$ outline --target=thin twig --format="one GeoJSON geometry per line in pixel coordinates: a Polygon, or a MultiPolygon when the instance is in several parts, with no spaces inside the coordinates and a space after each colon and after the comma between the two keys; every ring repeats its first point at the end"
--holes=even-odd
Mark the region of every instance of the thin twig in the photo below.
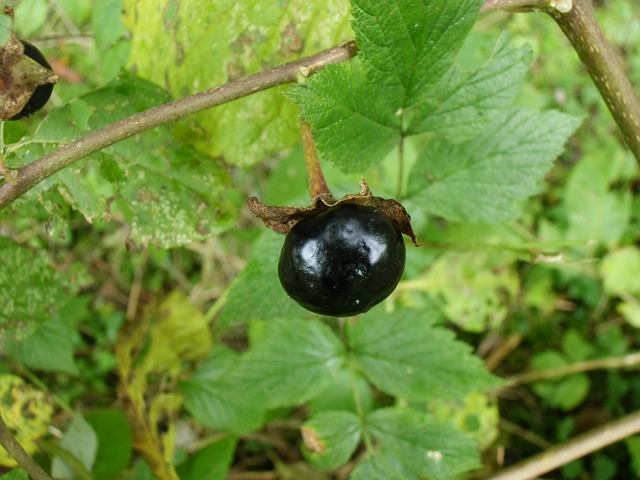
{"type": "Polygon", "coordinates": [[[12,433],[0,414],[0,444],[9,454],[27,473],[32,480],[53,480],[33,459],[24,449],[12,434],[12,433]]]}
{"type": "Polygon", "coordinates": [[[635,412],[596,428],[565,443],[544,451],[508,468],[488,479],[491,480],[527,480],[532,479],[556,469],[586,455],[606,447],[640,432],[640,412],[635,412]]]}
{"type": "Polygon", "coordinates": [[[527,372],[516,375],[506,379],[507,383],[506,387],[556,378],[589,371],[607,369],[626,368],[640,365],[640,352],[617,357],[595,359],[563,366],[540,370],[527,372]]]}
{"type": "Polygon", "coordinates": [[[480,12],[481,14],[488,13],[500,10],[515,11],[529,11],[540,10],[548,6],[549,0],[485,0],[480,12]]]}
{"type": "Polygon", "coordinates": [[[201,111],[280,85],[297,81],[299,75],[308,76],[332,63],[342,62],[354,56],[358,52],[354,41],[350,41],[305,58],[269,69],[259,73],[230,82],[221,86],[152,108],[95,131],[64,146],[17,170],[16,178],[10,183],[6,182],[0,186],[0,209],[11,203],[37,184],[57,172],[90,154],[137,134],[201,111]]]}

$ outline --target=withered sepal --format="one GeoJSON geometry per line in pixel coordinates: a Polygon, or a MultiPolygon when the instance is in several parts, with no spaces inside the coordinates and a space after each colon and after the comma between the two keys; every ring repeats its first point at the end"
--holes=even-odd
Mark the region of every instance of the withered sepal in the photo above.
{"type": "Polygon", "coordinates": [[[317,196],[309,207],[279,206],[269,206],[262,203],[255,197],[250,197],[247,202],[251,212],[263,221],[267,227],[280,234],[287,235],[296,224],[305,219],[316,215],[337,205],[345,203],[355,204],[373,207],[384,213],[395,225],[401,233],[410,237],[415,245],[419,245],[412,229],[409,215],[403,206],[394,199],[387,199],[373,195],[364,178],[361,182],[361,191],[356,194],[349,194],[336,201],[330,194],[317,196]]]}

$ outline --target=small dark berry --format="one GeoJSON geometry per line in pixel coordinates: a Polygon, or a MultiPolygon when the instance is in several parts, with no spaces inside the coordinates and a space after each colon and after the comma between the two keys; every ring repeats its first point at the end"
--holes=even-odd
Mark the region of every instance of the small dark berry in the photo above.
{"type": "Polygon", "coordinates": [[[365,312],[388,297],[398,284],[405,266],[405,247],[401,232],[386,215],[376,208],[354,204],[341,203],[315,216],[301,221],[291,229],[284,242],[279,261],[279,277],[282,285],[287,294],[305,308],[313,312],[330,316],[350,316],[365,312]]]}

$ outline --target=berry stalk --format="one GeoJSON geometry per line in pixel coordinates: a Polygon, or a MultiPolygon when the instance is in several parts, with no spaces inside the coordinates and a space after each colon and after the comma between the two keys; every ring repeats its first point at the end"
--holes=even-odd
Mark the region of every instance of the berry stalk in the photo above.
{"type": "Polygon", "coordinates": [[[308,175],[309,192],[312,200],[322,197],[329,201],[334,201],[334,198],[329,189],[320,165],[318,156],[310,125],[306,120],[301,119],[301,131],[305,163],[308,175]]]}

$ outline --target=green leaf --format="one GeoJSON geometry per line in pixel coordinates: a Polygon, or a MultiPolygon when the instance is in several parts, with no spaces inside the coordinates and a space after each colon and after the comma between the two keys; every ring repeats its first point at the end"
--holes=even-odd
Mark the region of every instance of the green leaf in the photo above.
{"type": "Polygon", "coordinates": [[[78,336],[75,328],[62,322],[56,317],[38,326],[35,331],[21,341],[7,339],[3,342],[3,346],[8,356],[26,367],[44,371],[61,372],[75,375],[79,373],[73,357],[74,353],[74,346],[78,336]]]}
{"type": "Polygon", "coordinates": [[[418,476],[412,472],[407,470],[396,455],[387,451],[378,451],[359,462],[349,478],[351,480],[419,480],[418,476]]]}
{"type": "Polygon", "coordinates": [[[237,442],[237,438],[230,436],[211,443],[190,457],[188,461],[178,467],[178,472],[181,480],[224,480],[227,476],[228,471],[231,463],[237,442]]]}
{"type": "MultiPolygon", "coordinates": [[[[502,252],[461,252],[451,251],[443,254],[431,265],[424,278],[429,285],[428,292],[449,320],[467,331],[479,332],[498,327],[509,314],[511,304],[516,299],[519,292],[519,279],[512,267],[513,257],[502,252]],[[462,291],[474,293],[471,295],[460,295],[462,291]]],[[[465,238],[473,238],[478,242],[478,237],[461,237],[465,238]]]]}
{"type": "Polygon", "coordinates": [[[132,456],[132,431],[126,417],[122,411],[110,409],[102,409],[89,412],[85,418],[88,423],[96,434],[98,441],[98,445],[92,473],[93,480],[110,480],[116,477],[128,467],[132,456]]]}
{"type": "Polygon", "coordinates": [[[123,9],[122,0],[95,0],[92,12],[92,29],[95,42],[97,47],[105,49],[110,45],[114,43],[121,37],[127,33],[122,21],[123,9]]]}
{"type": "Polygon", "coordinates": [[[430,417],[419,412],[407,409],[385,408],[374,412],[366,419],[368,431],[379,441],[381,451],[391,453],[407,469],[420,478],[443,479],[449,478],[480,466],[479,457],[474,441],[457,430],[451,424],[430,417]]]}
{"type": "MultiPolygon", "coordinates": [[[[166,87],[175,98],[216,86],[285,62],[332,46],[351,37],[348,21],[348,2],[341,0],[292,0],[285,2],[278,0],[218,0],[214,2],[203,2],[199,0],[125,0],[125,22],[132,34],[131,67],[141,76],[166,87]]],[[[296,108],[280,95],[276,89],[209,110],[184,121],[180,125],[181,135],[186,141],[215,156],[222,155],[231,164],[251,165],[297,142],[299,138],[296,108]]]]}
{"type": "Polygon", "coordinates": [[[447,71],[439,81],[409,114],[407,132],[411,134],[429,132],[434,132],[448,137],[454,144],[474,136],[485,127],[488,122],[511,104],[518,92],[531,63],[531,49],[527,46],[515,48],[510,45],[508,35],[502,35],[496,44],[491,59],[479,69],[469,72],[463,72],[455,65],[447,71]]]}
{"type": "Polygon", "coordinates": [[[609,252],[603,260],[600,266],[600,272],[602,276],[605,292],[616,295],[640,295],[640,277],[638,273],[640,270],[640,250],[632,246],[626,246],[614,251],[609,252]]]}
{"type": "Polygon", "coordinates": [[[348,461],[359,444],[361,435],[361,422],[357,415],[344,411],[330,411],[321,413],[310,418],[301,429],[304,442],[304,447],[303,451],[306,457],[314,467],[322,469],[331,469],[336,468],[348,461]]]}
{"type": "Polygon", "coordinates": [[[312,399],[324,389],[339,372],[344,360],[344,347],[329,327],[318,321],[309,320],[273,319],[265,323],[264,337],[253,343],[248,351],[243,357],[241,365],[235,375],[236,382],[242,384],[248,397],[258,398],[269,407],[289,406],[299,404],[312,399]]]}
{"type": "Polygon", "coordinates": [[[225,306],[220,315],[216,320],[215,328],[220,331],[234,324],[259,319],[268,319],[277,317],[298,318],[312,315],[287,296],[277,279],[278,261],[285,237],[266,230],[255,242],[248,262],[242,272],[237,276],[229,290],[228,296],[225,306]]]}
{"type": "Polygon", "coordinates": [[[29,480],[29,478],[26,472],[21,468],[16,468],[0,476],[1,479],[6,480],[29,480]]]}
{"type": "Polygon", "coordinates": [[[435,139],[420,153],[410,177],[408,186],[409,194],[422,204],[426,212],[452,220],[475,222],[495,222],[515,218],[519,215],[519,203],[539,191],[543,177],[561,151],[566,140],[579,124],[576,118],[554,111],[542,112],[520,109],[510,109],[473,139],[456,146],[442,139],[435,139]]]}
{"type": "Polygon", "coordinates": [[[379,389],[392,395],[420,401],[436,398],[457,398],[473,391],[489,388],[498,385],[498,380],[487,372],[478,358],[472,355],[470,347],[464,343],[456,341],[452,332],[432,325],[432,321],[424,312],[414,311],[402,311],[387,315],[373,312],[361,317],[355,325],[349,327],[348,334],[349,351],[355,361],[359,364],[364,375],[379,389]]]}
{"type": "Polygon", "coordinates": [[[587,144],[583,146],[585,153],[569,173],[564,192],[564,201],[568,223],[566,235],[567,240],[587,242],[596,240],[612,247],[618,243],[629,223],[632,213],[632,196],[630,192],[617,188],[611,188],[614,183],[626,180],[624,172],[625,158],[616,142],[612,145],[608,142],[591,145],[587,144]]]}
{"type": "MultiPolygon", "coordinates": [[[[353,25],[360,51],[358,58],[349,63],[332,66],[312,77],[307,84],[293,88],[286,95],[300,107],[303,115],[312,125],[317,146],[323,158],[335,163],[344,171],[360,171],[381,160],[406,134],[406,121],[420,122],[413,107],[433,95],[432,88],[452,66],[454,58],[475,20],[481,1],[465,0],[458,2],[435,0],[426,5],[420,2],[359,0],[353,3],[353,25]]],[[[481,79],[470,76],[468,80],[479,85],[481,79]]],[[[432,106],[416,113],[426,116],[432,106]]],[[[466,99],[469,103],[474,95],[466,94],[466,99]]]]}
{"type": "MultiPolygon", "coordinates": [[[[73,418],[63,438],[60,442],[60,446],[79,461],[87,471],[91,471],[95,460],[98,444],[98,438],[91,426],[80,413],[76,413],[73,418]]],[[[57,478],[63,478],[71,480],[78,478],[73,468],[60,456],[55,456],[52,461],[51,474],[57,478]]]]}
{"type": "Polygon", "coordinates": [[[63,305],[67,299],[68,279],[53,269],[49,259],[43,250],[34,250],[14,242],[8,238],[0,237],[0,256],[2,260],[2,267],[0,271],[0,329],[6,336],[12,336],[18,339],[22,339],[35,328],[37,324],[45,321],[63,305]]]}
{"type": "MultiPolygon", "coordinates": [[[[71,166],[43,183],[39,189],[57,187],[84,216],[90,222],[110,219],[113,210],[119,210],[131,224],[131,239],[142,245],[150,243],[167,248],[205,239],[230,227],[235,221],[238,199],[230,188],[231,180],[221,163],[175,140],[168,126],[163,126],[115,144],[71,166]]],[[[101,89],[92,92],[50,114],[42,124],[32,140],[26,140],[15,146],[14,155],[28,163],[59,145],[92,131],[169,100],[168,93],[152,84],[127,73],[101,89]]]]}
{"type": "Polygon", "coordinates": [[[180,389],[184,396],[186,409],[197,419],[209,428],[241,434],[258,428],[263,420],[265,407],[258,401],[254,402],[244,393],[244,385],[236,381],[233,373],[239,362],[238,355],[231,350],[221,347],[216,347],[212,351],[210,356],[201,363],[196,372],[189,380],[180,383],[180,389]]]}
{"type": "Polygon", "coordinates": [[[460,0],[456,2],[445,0],[433,0],[429,2],[397,0],[381,2],[377,0],[352,0],[353,27],[361,56],[367,66],[370,81],[383,92],[381,96],[388,98],[393,109],[412,106],[426,92],[430,84],[437,82],[453,63],[456,54],[474,23],[482,1],[478,0],[460,0]]]}
{"type": "MultiPolygon", "coordinates": [[[[583,373],[579,373],[565,378],[555,379],[548,381],[542,381],[534,383],[532,387],[535,393],[544,399],[546,403],[553,407],[562,409],[566,411],[573,409],[583,402],[589,391],[591,383],[588,376],[583,373]]],[[[532,359],[532,365],[539,370],[549,369],[563,366],[568,364],[567,358],[560,352],[553,350],[546,350],[535,355],[532,359]]]]}
{"type": "Polygon", "coordinates": [[[373,409],[375,401],[373,393],[369,384],[362,375],[344,368],[325,388],[320,394],[310,401],[307,408],[310,416],[314,416],[320,413],[330,411],[349,411],[353,413],[360,411],[367,413],[373,409]]]}

